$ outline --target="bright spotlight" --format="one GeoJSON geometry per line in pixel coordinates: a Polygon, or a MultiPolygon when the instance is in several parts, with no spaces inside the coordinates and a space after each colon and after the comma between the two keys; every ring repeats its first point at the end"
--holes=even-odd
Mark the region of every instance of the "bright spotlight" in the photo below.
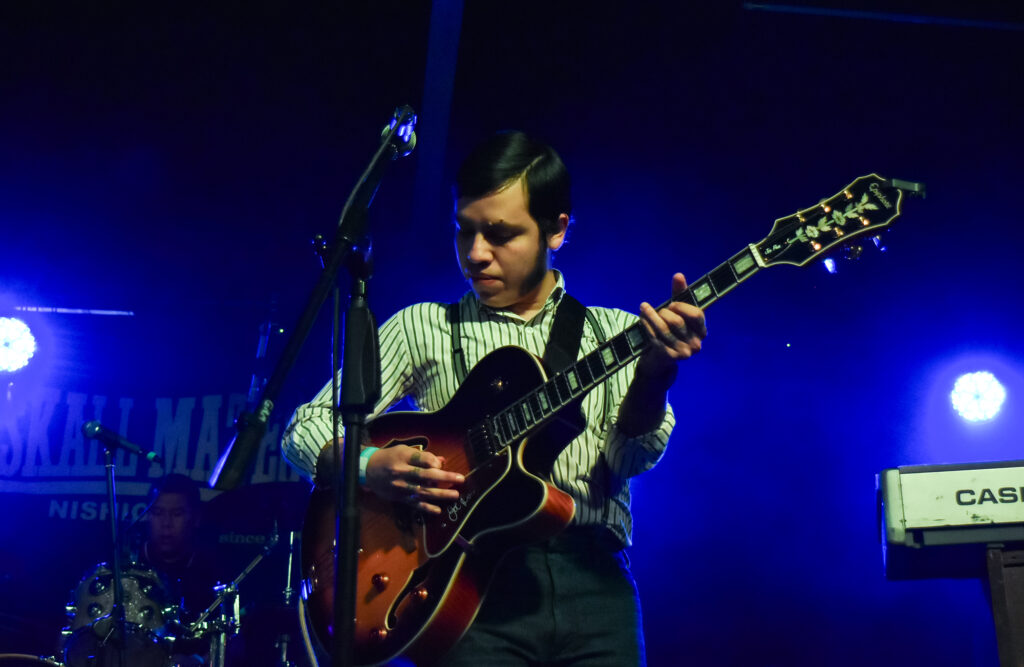
{"type": "Polygon", "coordinates": [[[964,374],[956,380],[951,395],[953,407],[961,417],[969,421],[984,421],[992,419],[999,411],[1006,397],[1006,391],[992,373],[985,371],[964,374]]]}
{"type": "Polygon", "coordinates": [[[25,366],[34,354],[36,349],[36,341],[29,328],[24,322],[16,318],[0,317],[0,372],[12,372],[20,369],[25,366]]]}

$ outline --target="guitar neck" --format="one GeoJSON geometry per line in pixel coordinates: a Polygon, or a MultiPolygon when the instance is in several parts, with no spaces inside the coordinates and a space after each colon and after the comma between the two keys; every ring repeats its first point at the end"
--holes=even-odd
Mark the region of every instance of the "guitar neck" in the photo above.
{"type": "MultiPolygon", "coordinates": [[[[488,419],[484,430],[491,442],[480,442],[479,447],[483,450],[496,450],[522,439],[546,423],[565,406],[582,397],[642,354],[649,344],[643,325],[638,321],[610,339],[562,372],[556,374],[539,387],[488,419]]],[[[688,289],[675,295],[657,308],[663,308],[675,300],[706,308],[762,268],[760,257],[755,245],[750,245],[713,270],[689,285],[688,289]]],[[[479,439],[471,437],[471,443],[479,439]]]]}
{"type": "MultiPolygon", "coordinates": [[[[836,246],[887,226],[900,215],[904,191],[924,196],[924,184],[895,179],[887,180],[874,173],[858,178],[837,194],[795,214],[776,220],[769,235],[756,244],[751,244],[658,307],[663,308],[675,300],[706,308],[761,269],[777,264],[804,265],[836,246]]],[[[537,388],[493,416],[489,416],[470,435],[470,443],[481,453],[497,451],[525,437],[547,422],[564,407],[578,399],[642,354],[649,343],[642,324],[637,322],[537,388]]]]}

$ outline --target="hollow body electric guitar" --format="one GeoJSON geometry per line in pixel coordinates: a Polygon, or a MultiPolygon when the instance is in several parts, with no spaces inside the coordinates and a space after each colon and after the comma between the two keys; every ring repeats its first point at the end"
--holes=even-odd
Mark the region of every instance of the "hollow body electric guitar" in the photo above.
{"type": "MultiPolygon", "coordinates": [[[[419,446],[446,459],[446,468],[466,475],[458,500],[443,507],[440,515],[421,514],[402,504],[383,500],[363,488],[359,491],[360,530],[357,572],[354,658],[357,665],[378,664],[403,654],[421,665],[434,662],[456,643],[475,618],[496,564],[510,548],[556,535],[571,522],[575,509],[572,498],[550,483],[552,466],[560,452],[584,427],[578,404],[585,394],[640,355],[649,343],[638,321],[562,372],[549,377],[538,358],[519,347],[503,347],[487,355],[472,369],[450,402],[437,412],[391,412],[369,423],[370,444],[381,448],[399,444],[419,446]]],[[[763,268],[779,264],[803,265],[850,239],[887,226],[900,215],[905,193],[924,193],[920,184],[885,179],[873,174],[857,179],[839,193],[815,206],[776,221],[768,237],[747,247],[672,298],[705,308],[763,268]]],[[[309,616],[319,641],[330,647],[334,589],[334,493],[319,489],[314,491],[306,516],[303,539],[303,563],[309,616]]]]}

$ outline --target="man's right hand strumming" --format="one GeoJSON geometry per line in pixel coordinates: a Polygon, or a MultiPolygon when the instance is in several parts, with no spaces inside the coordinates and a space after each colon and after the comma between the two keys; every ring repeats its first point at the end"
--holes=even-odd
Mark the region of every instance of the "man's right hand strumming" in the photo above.
{"type": "MultiPolygon", "coordinates": [[[[381,498],[406,503],[418,510],[435,514],[442,513],[439,504],[459,499],[459,491],[452,487],[465,481],[462,474],[443,470],[444,458],[418,448],[405,445],[395,445],[387,448],[375,449],[369,454],[366,464],[365,486],[381,498]]],[[[319,484],[330,477],[333,447],[329,445],[323,448],[317,462],[317,479],[319,484]]]]}

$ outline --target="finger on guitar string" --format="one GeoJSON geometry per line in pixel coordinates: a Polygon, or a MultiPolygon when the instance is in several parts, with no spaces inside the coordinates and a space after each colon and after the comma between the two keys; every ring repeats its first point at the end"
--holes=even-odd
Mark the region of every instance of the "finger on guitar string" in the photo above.
{"type": "Polygon", "coordinates": [[[395,487],[401,490],[402,494],[409,495],[414,494],[422,498],[441,502],[457,500],[459,497],[459,493],[457,489],[439,487],[432,484],[427,480],[421,480],[425,483],[408,482],[408,481],[396,482],[395,487]]]}
{"type": "Polygon", "coordinates": [[[677,340],[685,340],[694,334],[687,327],[685,322],[678,324],[669,324],[669,333],[677,340]]]}
{"type": "Polygon", "coordinates": [[[458,473],[437,468],[424,468],[412,466],[407,466],[403,468],[399,468],[399,476],[404,480],[430,486],[438,486],[447,488],[465,481],[464,476],[458,473]]]}
{"type": "Polygon", "coordinates": [[[445,494],[450,494],[452,490],[436,489],[415,484],[406,483],[403,490],[406,494],[402,501],[411,505],[417,510],[433,514],[441,514],[442,510],[441,506],[434,503],[442,503],[457,499],[457,495],[453,497],[445,494]]]}
{"type": "MultiPolygon", "coordinates": [[[[668,321],[676,337],[686,341],[691,335],[703,340],[707,335],[707,331],[704,311],[698,307],[686,302],[673,300],[667,307],[659,310],[658,314],[668,321]],[[677,321],[672,320],[672,314],[677,316],[681,319],[677,321]]],[[[672,293],[674,298],[686,291],[688,286],[685,276],[677,271],[672,278],[672,293]]]]}
{"type": "Polygon", "coordinates": [[[686,328],[682,318],[667,308],[657,311],[649,304],[645,302],[640,309],[641,321],[653,345],[654,351],[671,359],[687,358],[700,349],[700,340],[693,336],[677,336],[672,329],[686,328]]]}

